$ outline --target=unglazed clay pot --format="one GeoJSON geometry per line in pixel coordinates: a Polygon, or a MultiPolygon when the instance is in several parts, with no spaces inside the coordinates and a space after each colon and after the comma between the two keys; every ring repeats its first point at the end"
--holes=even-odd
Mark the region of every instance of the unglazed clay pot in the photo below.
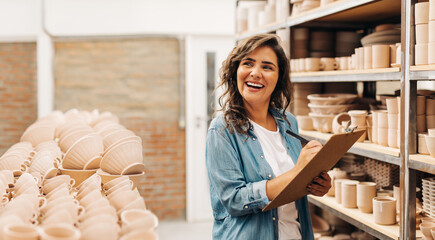
{"type": "Polygon", "coordinates": [[[342,203],[342,182],[347,180],[345,179],[337,179],[334,181],[335,189],[335,198],[337,203],[340,204],[342,203]]]}
{"type": "Polygon", "coordinates": [[[313,126],[316,130],[324,133],[328,133],[332,131],[332,122],[335,116],[336,115],[326,115],[311,113],[310,111],[309,116],[312,118],[313,122],[313,126]]]}
{"type": "Polygon", "coordinates": [[[392,225],[396,223],[396,201],[394,198],[388,197],[377,197],[373,198],[373,214],[375,223],[383,225],[392,225]]]}
{"type": "Polygon", "coordinates": [[[313,121],[310,116],[302,115],[297,115],[296,118],[298,122],[298,125],[301,130],[314,130],[313,123],[313,121]]]}
{"type": "Polygon", "coordinates": [[[373,206],[372,199],[377,196],[376,195],[376,183],[372,182],[359,182],[357,186],[357,205],[360,211],[364,213],[371,213],[373,210],[373,206]]]}
{"type": "Polygon", "coordinates": [[[365,126],[366,126],[366,121],[367,111],[363,110],[351,110],[353,111],[348,111],[348,113],[351,118],[351,125],[360,127],[365,126]]]}
{"type": "Polygon", "coordinates": [[[350,180],[346,180],[341,183],[342,193],[341,191],[342,197],[342,203],[343,207],[350,208],[356,208],[357,206],[357,187],[358,181],[350,180]]]}

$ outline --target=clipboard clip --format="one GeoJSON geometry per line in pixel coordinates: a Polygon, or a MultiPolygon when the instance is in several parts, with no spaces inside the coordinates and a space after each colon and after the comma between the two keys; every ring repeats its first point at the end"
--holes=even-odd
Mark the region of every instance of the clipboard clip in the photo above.
{"type": "Polygon", "coordinates": [[[348,127],[344,129],[345,133],[352,133],[356,130],[358,126],[357,126],[350,128],[348,127]]]}

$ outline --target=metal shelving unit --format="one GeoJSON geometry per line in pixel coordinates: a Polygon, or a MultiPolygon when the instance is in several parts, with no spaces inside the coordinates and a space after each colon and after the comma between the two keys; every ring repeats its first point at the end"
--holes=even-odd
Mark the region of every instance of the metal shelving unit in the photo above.
{"type": "MultiPolygon", "coordinates": [[[[293,73],[291,75],[292,82],[300,83],[317,82],[356,82],[401,81],[401,109],[402,115],[400,129],[401,133],[401,143],[400,150],[369,143],[356,143],[348,152],[400,166],[401,203],[401,224],[389,227],[377,225],[364,214],[358,214],[358,210],[345,208],[337,206],[326,197],[320,198],[310,196],[309,200],[312,204],[327,210],[342,219],[380,239],[415,239],[422,236],[420,232],[415,229],[416,170],[428,173],[435,174],[434,158],[427,156],[416,154],[416,105],[417,81],[435,80],[435,65],[421,66],[413,66],[413,57],[414,31],[412,25],[414,14],[414,5],[418,0],[339,0],[326,6],[313,9],[296,16],[289,16],[286,22],[273,24],[254,31],[237,34],[237,41],[256,34],[273,32],[279,29],[297,27],[341,27],[350,29],[352,25],[373,27],[373,24],[386,19],[391,20],[400,17],[402,33],[401,38],[402,45],[400,62],[402,67],[382,69],[364,70],[328,71],[293,73]]],[[[309,139],[315,139],[324,144],[331,135],[312,131],[300,131],[301,135],[309,139]]]]}

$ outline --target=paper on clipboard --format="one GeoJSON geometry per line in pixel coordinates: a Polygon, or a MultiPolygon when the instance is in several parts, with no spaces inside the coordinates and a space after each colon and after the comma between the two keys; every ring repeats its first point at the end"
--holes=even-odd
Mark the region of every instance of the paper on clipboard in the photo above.
{"type": "Polygon", "coordinates": [[[324,171],[329,171],[338,161],[353,145],[363,134],[366,130],[357,130],[352,132],[333,135],[316,155],[304,166],[294,173],[293,177],[277,196],[277,197],[268,204],[262,211],[270,210],[299,199],[306,195],[308,193],[306,186],[317,176],[324,171]]]}

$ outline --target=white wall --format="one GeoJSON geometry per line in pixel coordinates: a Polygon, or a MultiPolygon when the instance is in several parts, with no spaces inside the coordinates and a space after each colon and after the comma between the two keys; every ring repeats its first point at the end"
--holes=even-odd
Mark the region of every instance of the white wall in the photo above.
{"type": "MultiPolygon", "coordinates": [[[[228,35],[234,33],[234,18],[235,0],[230,0],[45,0],[45,24],[49,34],[55,36],[133,35],[140,34],[158,34],[181,35],[197,34],[216,35],[228,35]]],[[[35,37],[38,33],[39,9],[38,5],[40,1],[32,0],[0,0],[0,39],[8,39],[20,37],[35,37]]]]}
{"type": "Polygon", "coordinates": [[[31,0],[0,0],[0,41],[36,41],[39,25],[39,6],[38,8],[39,1],[31,0]]]}

